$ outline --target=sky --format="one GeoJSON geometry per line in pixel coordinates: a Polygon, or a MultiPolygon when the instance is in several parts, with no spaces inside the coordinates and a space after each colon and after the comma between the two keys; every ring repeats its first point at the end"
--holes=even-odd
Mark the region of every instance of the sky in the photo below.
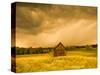
{"type": "Polygon", "coordinates": [[[32,3],[33,4],[27,3],[17,3],[16,6],[16,46],[19,47],[52,47],[56,46],[59,42],[62,42],[64,46],[68,46],[77,45],[77,46],[82,45],[87,45],[96,44],[97,42],[97,8],[95,7],[83,6],[65,5],[48,4],[44,4],[32,3]]]}

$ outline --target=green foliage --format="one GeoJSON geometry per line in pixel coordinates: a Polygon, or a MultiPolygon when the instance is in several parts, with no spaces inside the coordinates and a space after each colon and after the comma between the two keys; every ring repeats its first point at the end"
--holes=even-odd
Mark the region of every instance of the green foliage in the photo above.
{"type": "MultiPolygon", "coordinates": [[[[17,47],[15,48],[16,50],[16,54],[19,55],[32,54],[40,54],[47,53],[55,51],[54,50],[53,48],[40,48],[42,47],[36,48],[31,48],[33,47],[25,48],[21,48],[17,47]]],[[[93,45],[87,45],[85,46],[70,46],[66,47],[66,51],[92,51],[96,52],[97,50],[96,44],[94,48],[93,45]]]]}
{"type": "Polygon", "coordinates": [[[18,55],[31,54],[38,54],[49,53],[51,51],[47,48],[48,49],[38,48],[30,48],[32,47],[28,48],[21,48],[17,47],[15,48],[16,50],[16,54],[18,55]]]}

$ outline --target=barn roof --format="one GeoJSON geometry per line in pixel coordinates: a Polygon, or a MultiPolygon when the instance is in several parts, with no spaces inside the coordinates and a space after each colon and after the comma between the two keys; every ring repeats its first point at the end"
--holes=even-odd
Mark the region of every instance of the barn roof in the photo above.
{"type": "Polygon", "coordinates": [[[61,46],[66,49],[64,45],[60,42],[55,48],[57,48],[61,46]]]}

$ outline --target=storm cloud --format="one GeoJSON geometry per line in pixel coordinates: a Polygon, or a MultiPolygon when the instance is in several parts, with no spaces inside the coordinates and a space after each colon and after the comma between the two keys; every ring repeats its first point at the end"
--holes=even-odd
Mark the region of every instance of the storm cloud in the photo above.
{"type": "Polygon", "coordinates": [[[91,44],[95,44],[97,40],[96,39],[97,20],[97,8],[95,7],[80,6],[62,5],[45,4],[41,4],[33,3],[34,4],[26,3],[17,3],[16,6],[16,26],[17,44],[18,46],[31,47],[29,46],[36,47],[46,47],[53,46],[60,42],[62,42],[66,45],[78,45],[91,44]]]}

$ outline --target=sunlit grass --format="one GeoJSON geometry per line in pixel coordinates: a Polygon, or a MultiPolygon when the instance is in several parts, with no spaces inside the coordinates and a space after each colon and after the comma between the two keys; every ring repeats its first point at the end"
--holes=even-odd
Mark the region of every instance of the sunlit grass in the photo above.
{"type": "Polygon", "coordinates": [[[66,51],[66,56],[53,57],[53,53],[43,54],[39,54],[23,55],[17,55],[16,58],[16,71],[19,72],[30,72],[41,71],[45,71],[58,70],[62,70],[77,69],[92,68],[96,68],[97,61],[96,54],[97,53],[92,53],[77,51],[68,51],[67,53],[66,51]]]}

